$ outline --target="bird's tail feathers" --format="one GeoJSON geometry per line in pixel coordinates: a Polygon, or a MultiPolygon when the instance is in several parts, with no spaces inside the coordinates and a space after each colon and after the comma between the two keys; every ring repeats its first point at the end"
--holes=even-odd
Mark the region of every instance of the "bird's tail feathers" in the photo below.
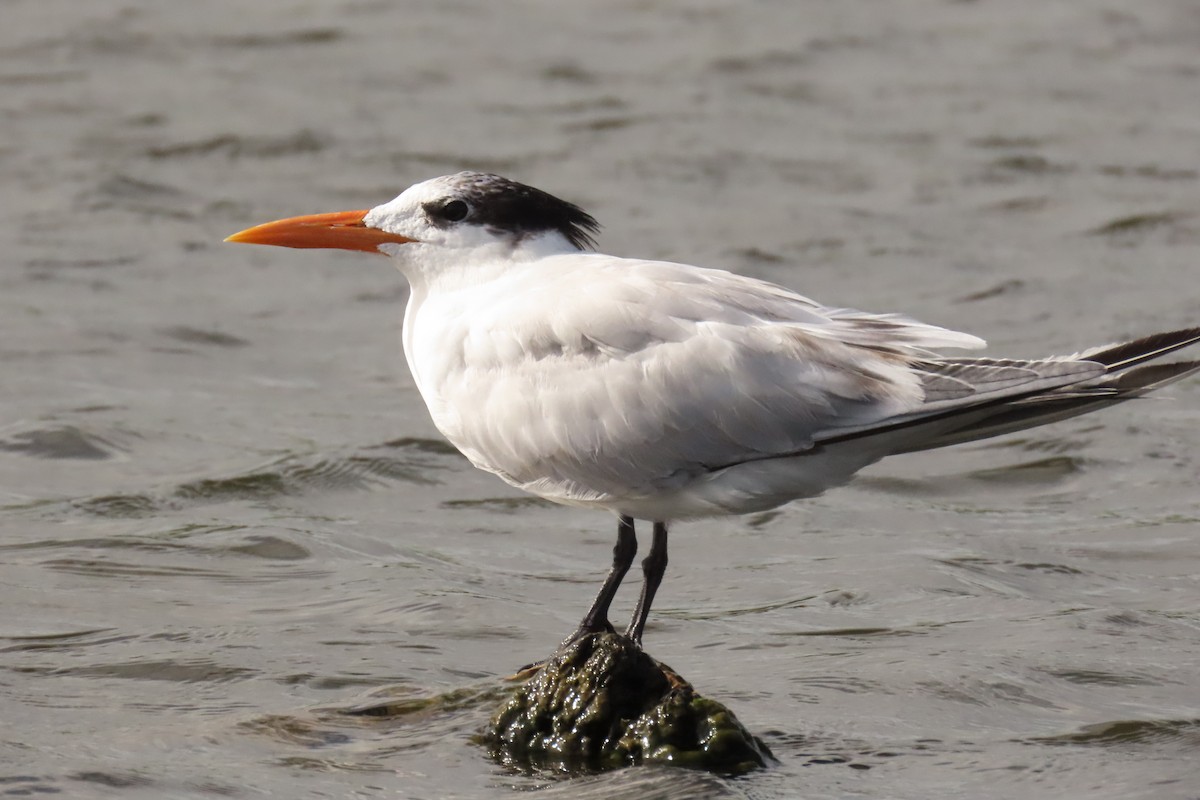
{"type": "MultiPolygon", "coordinates": [[[[872,437],[887,454],[922,451],[1001,435],[1066,419],[1139,397],[1200,371],[1200,359],[1161,364],[1147,363],[1200,341],[1200,327],[1145,336],[1128,342],[1098,347],[1073,355],[1050,360],[1103,366],[1103,371],[1082,372],[1083,380],[1066,380],[1052,388],[1046,388],[1042,382],[1030,381],[1030,391],[1014,396],[1009,388],[1001,397],[982,395],[977,399],[965,397],[951,403],[931,403],[925,411],[825,440],[822,444],[828,446],[843,441],[872,437]]],[[[1004,363],[992,360],[989,365],[1004,363]]]]}
{"type": "Polygon", "coordinates": [[[1120,373],[1111,380],[1080,390],[1054,392],[1023,399],[995,407],[992,413],[922,441],[914,441],[892,453],[912,452],[989,438],[1067,419],[1138,397],[1200,371],[1200,360],[1167,364],[1155,364],[1139,366],[1120,373]]]}

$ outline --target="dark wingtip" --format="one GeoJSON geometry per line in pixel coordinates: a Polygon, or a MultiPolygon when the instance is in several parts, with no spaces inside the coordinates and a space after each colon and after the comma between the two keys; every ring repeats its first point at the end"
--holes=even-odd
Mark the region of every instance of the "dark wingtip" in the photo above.
{"type": "Polygon", "coordinates": [[[1154,334],[1131,341],[1115,345],[1085,354],[1082,358],[1105,365],[1111,371],[1127,369],[1189,346],[1200,341],[1200,326],[1154,334]]]}
{"type": "Polygon", "coordinates": [[[1143,394],[1179,380],[1200,370],[1200,360],[1170,363],[1141,365],[1123,372],[1114,379],[1103,384],[1103,387],[1115,389],[1120,395],[1126,396],[1143,394]]]}

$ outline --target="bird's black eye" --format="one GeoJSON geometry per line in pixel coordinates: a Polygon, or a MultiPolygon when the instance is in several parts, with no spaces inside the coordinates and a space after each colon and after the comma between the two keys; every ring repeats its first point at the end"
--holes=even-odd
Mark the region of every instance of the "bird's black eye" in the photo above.
{"type": "Polygon", "coordinates": [[[435,213],[440,218],[449,222],[457,222],[466,218],[470,211],[470,207],[465,201],[459,200],[450,200],[438,208],[435,213]]]}

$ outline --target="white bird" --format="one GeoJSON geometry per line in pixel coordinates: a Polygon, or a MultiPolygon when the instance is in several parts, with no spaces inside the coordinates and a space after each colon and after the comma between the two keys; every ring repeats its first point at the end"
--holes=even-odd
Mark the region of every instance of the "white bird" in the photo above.
{"type": "Polygon", "coordinates": [[[377,208],[285,219],[241,231],[226,241],[299,247],[359,250],[387,255],[411,285],[403,329],[403,348],[416,384],[439,431],[475,465],[512,485],[556,503],[606,509],[619,516],[611,571],[573,638],[609,629],[608,608],[637,551],[634,518],[653,522],[653,539],[638,605],[625,633],[638,643],[667,562],[667,525],[673,520],[757,512],[821,493],[885,456],[977,440],[1060,420],[1130,399],[1200,370],[1200,361],[1147,363],[1200,340],[1200,326],[1037,360],[941,357],[936,349],[984,347],[982,339],[898,316],[827,307],[781,286],[719,270],[588,253],[599,224],[579,207],[531,187],[491,174],[464,172],[419,183],[377,208]]]}

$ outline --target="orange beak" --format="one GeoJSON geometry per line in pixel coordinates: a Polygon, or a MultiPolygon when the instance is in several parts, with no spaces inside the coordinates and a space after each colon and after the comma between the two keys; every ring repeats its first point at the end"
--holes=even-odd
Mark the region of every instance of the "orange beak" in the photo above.
{"type": "Polygon", "coordinates": [[[226,238],[225,242],[272,245],[296,248],[314,248],[352,250],[383,254],[377,246],[387,243],[400,244],[417,241],[410,238],[365,226],[363,220],[368,210],[349,211],[293,217],[263,224],[236,233],[226,238]]]}

